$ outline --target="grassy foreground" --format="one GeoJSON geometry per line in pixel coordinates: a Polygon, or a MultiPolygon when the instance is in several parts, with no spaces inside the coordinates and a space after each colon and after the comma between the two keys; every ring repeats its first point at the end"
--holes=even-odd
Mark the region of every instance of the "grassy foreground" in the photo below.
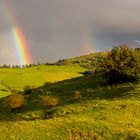
{"type": "Polygon", "coordinates": [[[5,105],[5,101],[6,95],[10,94],[6,88],[1,85],[0,100],[0,139],[3,140],[95,140],[129,140],[140,139],[140,82],[136,84],[132,84],[128,83],[123,85],[111,86],[104,85],[104,81],[100,75],[81,75],[86,70],[77,65],[55,66],[42,66],[44,65],[36,67],[23,69],[0,69],[0,79],[6,83],[13,88],[21,90],[27,85],[33,86],[32,92],[30,95],[30,100],[26,101],[25,107],[21,110],[13,112],[5,105]],[[41,100],[42,96],[49,94],[60,98],[61,102],[58,106],[51,108],[46,108],[42,105],[41,100]],[[75,91],[79,91],[81,95],[81,98],[77,100],[74,99],[74,95],[75,91]],[[46,86],[45,82],[52,82],[46,86]]]}

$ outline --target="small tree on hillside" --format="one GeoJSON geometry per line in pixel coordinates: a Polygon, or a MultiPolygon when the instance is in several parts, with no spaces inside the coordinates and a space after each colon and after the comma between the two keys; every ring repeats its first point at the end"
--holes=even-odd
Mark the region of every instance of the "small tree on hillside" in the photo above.
{"type": "Polygon", "coordinates": [[[127,46],[128,45],[119,45],[121,46],[116,46],[109,52],[108,53],[107,57],[103,59],[101,63],[100,64],[101,69],[103,73],[104,78],[106,79],[109,84],[114,84],[128,82],[133,82],[137,80],[137,59],[135,53],[135,51],[127,46]]]}

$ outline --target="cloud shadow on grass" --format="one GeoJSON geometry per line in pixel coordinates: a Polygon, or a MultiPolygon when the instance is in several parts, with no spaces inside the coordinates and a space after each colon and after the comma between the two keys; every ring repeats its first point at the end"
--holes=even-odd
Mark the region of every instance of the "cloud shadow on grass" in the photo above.
{"type": "MultiPolygon", "coordinates": [[[[112,100],[118,98],[127,98],[131,91],[135,90],[134,89],[134,85],[125,84],[123,85],[115,85],[111,86],[103,84],[105,83],[104,79],[99,75],[101,74],[92,74],[85,76],[66,80],[54,83],[49,83],[45,84],[41,87],[32,89],[32,91],[30,95],[30,99],[26,101],[26,103],[25,107],[21,110],[13,112],[9,111],[6,107],[3,101],[7,97],[0,99],[0,120],[3,121],[15,121],[20,114],[25,114],[29,112],[36,112],[43,111],[43,107],[41,103],[41,97],[49,94],[53,96],[60,97],[61,101],[60,107],[61,106],[71,104],[76,104],[80,102],[85,102],[90,100],[94,100],[98,99],[103,100],[112,100]],[[81,95],[81,99],[79,101],[75,101],[74,96],[75,91],[79,91],[81,95]]],[[[27,120],[32,120],[37,119],[37,115],[35,113],[35,117],[30,116],[32,117],[27,118],[27,120]]]]}

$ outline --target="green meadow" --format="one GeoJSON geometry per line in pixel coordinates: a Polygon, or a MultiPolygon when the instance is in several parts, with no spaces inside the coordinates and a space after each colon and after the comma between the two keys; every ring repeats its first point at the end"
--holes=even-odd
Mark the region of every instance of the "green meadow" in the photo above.
{"type": "Polygon", "coordinates": [[[84,74],[84,72],[88,70],[84,67],[81,67],[80,64],[68,64],[63,66],[49,65],[41,65],[29,68],[6,68],[8,69],[0,68],[0,82],[1,80],[0,89],[0,140],[136,140],[140,140],[140,79],[136,84],[129,83],[109,86],[104,84],[104,80],[100,74],[84,74]],[[24,91],[25,86],[30,86],[31,88],[30,98],[26,100],[25,106],[21,110],[12,111],[5,105],[5,101],[10,93],[11,95],[10,89],[21,91],[24,91]],[[44,107],[41,101],[43,96],[45,96],[48,95],[59,98],[60,102],[57,106],[51,107],[44,107]],[[79,95],[79,98],[75,98],[75,94],[77,91],[79,95]]]}
{"type": "Polygon", "coordinates": [[[3,83],[9,86],[10,86],[10,88],[18,90],[23,90],[25,86],[29,86],[33,87],[33,88],[42,86],[45,82],[49,82],[52,83],[64,80],[73,78],[82,76],[82,74],[79,74],[85,70],[78,65],[59,66],[58,66],[52,66],[42,65],[38,66],[29,68],[9,68],[11,69],[5,68],[1,68],[0,71],[0,98],[9,94],[9,90],[1,83],[3,83]]]}

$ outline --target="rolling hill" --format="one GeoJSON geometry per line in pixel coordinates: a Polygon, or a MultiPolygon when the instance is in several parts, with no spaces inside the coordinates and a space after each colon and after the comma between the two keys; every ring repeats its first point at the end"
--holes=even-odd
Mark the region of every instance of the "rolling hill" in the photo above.
{"type": "Polygon", "coordinates": [[[118,85],[109,86],[104,84],[104,80],[99,73],[95,74],[84,75],[84,71],[88,69],[81,67],[81,63],[90,59],[95,55],[95,57],[99,57],[104,54],[93,54],[66,60],[70,63],[61,66],[55,65],[50,66],[46,65],[41,65],[29,68],[25,68],[21,69],[20,68],[0,69],[0,78],[1,82],[0,89],[1,89],[0,94],[0,139],[5,140],[25,140],[23,139],[30,140],[34,139],[37,140],[95,140],[93,139],[100,140],[113,140],[111,139],[117,140],[140,139],[140,81],[135,84],[129,83],[118,85]],[[28,99],[25,94],[26,103],[24,107],[18,110],[12,111],[9,108],[6,104],[7,99],[9,94],[11,94],[10,90],[8,86],[12,89],[15,89],[19,91],[24,92],[25,88],[28,84],[30,92],[28,99]],[[42,103],[42,98],[48,95],[52,97],[56,97],[60,99],[59,105],[52,107],[45,107],[42,103]],[[75,98],[76,93],[78,93],[80,97],[75,98]],[[74,60],[75,61],[81,61],[78,63],[73,64],[74,60]]]}

